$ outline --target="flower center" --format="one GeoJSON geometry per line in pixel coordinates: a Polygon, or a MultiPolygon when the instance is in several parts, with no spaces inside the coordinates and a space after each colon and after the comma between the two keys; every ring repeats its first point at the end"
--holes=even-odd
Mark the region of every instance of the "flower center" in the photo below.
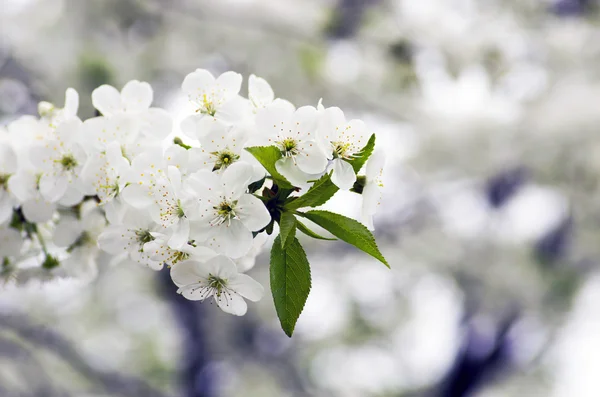
{"type": "Polygon", "coordinates": [[[217,297],[220,297],[223,290],[226,289],[227,281],[211,274],[210,273],[207,282],[208,280],[208,287],[214,290],[217,297]]]}
{"type": "Polygon", "coordinates": [[[179,218],[181,218],[185,217],[185,213],[182,207],[181,202],[180,200],[177,200],[176,212],[176,216],[179,218]]]}
{"type": "Polygon", "coordinates": [[[282,141],[278,142],[277,142],[281,150],[284,157],[293,157],[297,155],[299,153],[298,144],[293,138],[287,138],[282,141]]]}
{"type": "Polygon", "coordinates": [[[202,114],[206,114],[214,117],[216,113],[216,108],[212,100],[209,100],[209,99],[206,94],[203,94],[202,102],[200,108],[196,110],[196,112],[200,112],[202,114]]]}
{"type": "Polygon", "coordinates": [[[353,157],[351,153],[349,153],[352,145],[350,143],[336,142],[332,142],[332,146],[334,147],[333,156],[335,158],[349,158],[353,157]]]}
{"type": "Polygon", "coordinates": [[[63,168],[64,170],[69,171],[73,170],[78,164],[76,159],[75,159],[73,155],[69,154],[67,154],[57,161],[63,168]]]}
{"type": "Polygon", "coordinates": [[[211,154],[217,158],[213,171],[215,171],[226,168],[234,162],[238,160],[240,156],[227,149],[219,152],[212,152],[211,154]]]}
{"type": "Polygon", "coordinates": [[[10,177],[10,175],[8,174],[0,174],[0,188],[2,188],[6,190],[8,185],[8,181],[10,177]]]}
{"type": "Polygon", "coordinates": [[[136,234],[137,241],[140,245],[141,246],[154,240],[155,239],[151,234],[149,230],[140,229],[136,231],[135,232],[135,236],[136,234]]]}
{"type": "Polygon", "coordinates": [[[236,218],[235,206],[237,205],[237,201],[230,202],[226,201],[222,201],[219,205],[213,207],[216,213],[216,217],[211,222],[211,226],[216,226],[220,225],[224,223],[230,224],[232,219],[236,218]]]}
{"type": "Polygon", "coordinates": [[[173,265],[181,261],[187,260],[190,256],[191,255],[187,253],[182,251],[175,251],[171,256],[170,258],[173,265]]]}

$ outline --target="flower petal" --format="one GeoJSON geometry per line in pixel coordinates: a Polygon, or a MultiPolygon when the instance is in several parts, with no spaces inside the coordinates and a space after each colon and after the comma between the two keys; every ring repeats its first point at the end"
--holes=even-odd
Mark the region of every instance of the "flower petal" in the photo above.
{"type": "Polygon", "coordinates": [[[235,315],[240,316],[244,315],[247,311],[247,305],[245,301],[241,296],[234,292],[227,291],[223,291],[219,297],[215,296],[215,300],[217,304],[224,312],[235,315]]]}
{"type": "Polygon", "coordinates": [[[243,194],[238,200],[235,210],[239,218],[250,231],[257,231],[267,226],[271,220],[271,217],[267,209],[261,200],[249,194],[243,194]]]}
{"type": "Polygon", "coordinates": [[[356,175],[352,166],[347,162],[339,158],[333,160],[333,172],[331,176],[331,181],[338,187],[343,190],[347,190],[351,189],[356,181],[356,175]]]}
{"type": "Polygon", "coordinates": [[[193,72],[187,75],[184,79],[182,85],[182,89],[185,94],[187,94],[190,100],[201,103],[202,101],[202,97],[210,87],[210,86],[214,84],[215,80],[214,76],[208,71],[204,69],[198,69],[193,72]]]}
{"type": "Polygon", "coordinates": [[[34,223],[40,223],[49,221],[52,217],[56,208],[56,204],[45,201],[40,197],[38,198],[32,199],[25,201],[22,205],[23,214],[28,221],[34,223]]]}
{"type": "Polygon", "coordinates": [[[177,250],[182,248],[188,242],[190,235],[190,224],[188,219],[182,217],[176,225],[172,226],[173,233],[170,238],[168,242],[169,246],[173,249],[177,250]]]}
{"type": "Polygon", "coordinates": [[[153,97],[153,91],[150,85],[146,82],[141,82],[136,80],[132,80],[125,85],[121,91],[121,100],[124,107],[127,112],[131,112],[138,113],[148,109],[152,103],[153,97]]]}
{"type": "Polygon", "coordinates": [[[249,76],[248,85],[248,97],[255,107],[263,107],[273,102],[274,98],[274,93],[271,87],[267,81],[262,78],[256,76],[253,74],[249,76]]]}
{"type": "Polygon", "coordinates": [[[242,296],[254,302],[260,301],[264,295],[264,287],[259,283],[249,276],[245,274],[238,274],[230,279],[228,283],[228,287],[232,289],[242,296]]]}
{"type": "Polygon", "coordinates": [[[45,199],[50,202],[57,202],[62,198],[66,191],[68,187],[69,182],[67,176],[63,175],[53,176],[54,175],[43,174],[40,180],[40,192],[45,199]]]}
{"type": "Polygon", "coordinates": [[[222,74],[217,78],[216,83],[216,88],[217,94],[222,98],[224,102],[232,99],[237,96],[240,90],[243,78],[241,74],[231,71],[229,71],[222,74]]]}
{"type": "Polygon", "coordinates": [[[252,232],[239,220],[232,220],[230,224],[225,223],[218,226],[213,227],[217,229],[213,238],[208,240],[207,244],[209,248],[235,259],[243,256],[249,251],[252,245],[252,232]]]}
{"type": "Polygon", "coordinates": [[[208,273],[203,269],[205,264],[194,260],[187,260],[176,264],[171,269],[170,274],[173,281],[176,285],[180,287],[204,281],[207,279],[208,273]]]}
{"type": "Polygon", "coordinates": [[[101,85],[92,92],[92,103],[95,108],[101,113],[105,116],[109,116],[117,113],[122,111],[121,95],[117,89],[109,85],[101,85]]]}
{"type": "Polygon", "coordinates": [[[308,141],[310,142],[302,142],[297,146],[300,152],[296,157],[296,163],[301,170],[309,174],[319,174],[325,171],[328,161],[320,146],[315,142],[308,141]]]}
{"type": "Polygon", "coordinates": [[[223,173],[221,179],[222,190],[224,191],[228,199],[237,199],[246,191],[250,180],[251,180],[254,173],[252,166],[246,163],[240,162],[235,162],[226,169],[223,173]]]}

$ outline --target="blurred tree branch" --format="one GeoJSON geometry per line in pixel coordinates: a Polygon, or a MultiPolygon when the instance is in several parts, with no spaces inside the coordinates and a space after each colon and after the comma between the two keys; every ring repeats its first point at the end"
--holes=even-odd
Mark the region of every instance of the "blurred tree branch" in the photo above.
{"type": "Polygon", "coordinates": [[[0,329],[10,332],[38,348],[42,348],[55,354],[88,379],[102,388],[106,392],[112,395],[148,397],[167,397],[167,395],[155,389],[140,379],[132,376],[126,376],[116,372],[98,369],[87,361],[68,340],[57,333],[47,328],[33,324],[26,316],[13,314],[0,314],[0,329]]]}

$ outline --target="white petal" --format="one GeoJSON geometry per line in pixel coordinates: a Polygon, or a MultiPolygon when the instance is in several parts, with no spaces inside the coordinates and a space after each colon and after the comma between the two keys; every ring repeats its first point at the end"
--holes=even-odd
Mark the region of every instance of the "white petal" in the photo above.
{"type": "Polygon", "coordinates": [[[292,158],[283,158],[278,160],[275,165],[278,172],[284,176],[292,185],[299,187],[304,187],[310,178],[308,174],[299,169],[292,158]]]}
{"type": "Polygon", "coordinates": [[[44,222],[49,221],[52,217],[56,208],[55,204],[48,202],[44,200],[40,197],[41,198],[33,199],[29,200],[23,203],[22,207],[23,213],[25,217],[29,222],[36,223],[40,223],[44,222]]]}
{"type": "Polygon", "coordinates": [[[122,111],[121,95],[117,89],[109,85],[101,85],[92,92],[92,102],[93,106],[105,116],[109,116],[122,111]]]}
{"type": "Polygon", "coordinates": [[[53,235],[53,240],[54,244],[60,247],[68,247],[74,243],[80,236],[83,231],[82,226],[75,217],[64,216],[57,225],[53,235]]]}
{"type": "Polygon", "coordinates": [[[76,90],[72,88],[68,88],[65,93],[65,100],[64,111],[66,118],[70,118],[76,116],[79,106],[79,96],[76,90]]]}
{"type": "Polygon", "coordinates": [[[274,106],[270,106],[259,111],[256,116],[257,134],[261,135],[265,140],[266,143],[273,144],[286,130],[294,110],[287,107],[274,106]]]}
{"type": "Polygon", "coordinates": [[[204,264],[200,262],[192,260],[187,260],[176,264],[171,269],[170,274],[173,281],[179,287],[197,283],[206,279],[209,274],[203,270],[204,264]]]}
{"type": "Polygon", "coordinates": [[[12,174],[16,171],[17,167],[17,156],[15,152],[9,144],[0,142],[0,174],[12,174]]]}
{"type": "Polygon", "coordinates": [[[264,287],[259,283],[249,276],[245,274],[238,274],[232,278],[228,282],[228,287],[232,289],[245,298],[255,302],[259,301],[264,295],[264,287]]]}
{"type": "Polygon", "coordinates": [[[324,172],[327,166],[328,161],[320,146],[316,142],[312,142],[303,142],[298,145],[298,148],[300,152],[296,157],[296,163],[301,170],[309,174],[318,174],[324,172]]]}
{"type": "Polygon", "coordinates": [[[236,97],[240,90],[243,78],[241,74],[229,71],[222,74],[217,78],[216,83],[216,88],[217,92],[220,92],[220,96],[225,102],[236,97]]]}
{"type": "Polygon", "coordinates": [[[197,70],[187,75],[184,79],[182,84],[182,88],[183,92],[189,96],[192,101],[202,102],[202,96],[211,85],[215,82],[215,78],[209,71],[202,69],[197,69],[197,70]]]}
{"type": "Polygon", "coordinates": [[[20,202],[24,202],[34,197],[36,193],[36,177],[32,173],[26,172],[20,172],[10,177],[8,181],[8,190],[15,195],[20,202]]]}
{"type": "Polygon", "coordinates": [[[340,108],[336,107],[331,107],[324,110],[320,116],[319,125],[319,131],[320,135],[325,141],[329,142],[338,140],[338,136],[339,130],[343,128],[346,124],[346,120],[343,112],[340,108]]]}
{"type": "Polygon", "coordinates": [[[151,108],[141,116],[142,121],[143,133],[150,138],[160,140],[164,139],[172,132],[173,126],[173,121],[171,115],[165,110],[157,108],[151,108]]]}
{"type": "Polygon", "coordinates": [[[246,191],[249,183],[254,173],[251,165],[238,161],[228,167],[223,173],[221,179],[222,189],[225,193],[228,199],[237,199],[246,191]]]}
{"type": "Polygon", "coordinates": [[[98,237],[97,241],[99,248],[114,255],[120,254],[127,250],[132,234],[129,230],[121,226],[117,226],[113,225],[104,230],[98,237]]]}
{"type": "Polygon", "coordinates": [[[44,174],[41,178],[39,183],[40,187],[40,192],[45,199],[50,202],[56,202],[60,200],[64,195],[68,187],[69,183],[68,177],[64,175],[53,176],[53,175],[44,174]]]}
{"type": "Polygon", "coordinates": [[[180,128],[183,134],[192,139],[197,139],[204,134],[203,133],[199,126],[199,121],[205,118],[205,116],[195,114],[185,117],[180,124],[180,128]]]}
{"type": "Polygon", "coordinates": [[[385,152],[377,148],[372,154],[369,159],[367,163],[365,172],[367,180],[372,180],[379,176],[385,164],[386,159],[385,158],[385,152]]]}
{"type": "Polygon", "coordinates": [[[261,200],[249,194],[244,194],[239,199],[235,209],[236,213],[247,228],[251,231],[257,231],[267,226],[271,219],[271,217],[267,209],[261,200]]]}
{"type": "Polygon", "coordinates": [[[381,198],[381,192],[379,188],[376,184],[372,183],[367,183],[363,190],[362,194],[363,198],[362,209],[363,213],[371,215],[375,214],[381,198]]]}
{"type": "Polygon", "coordinates": [[[234,220],[228,225],[227,223],[213,227],[216,229],[214,237],[207,242],[208,247],[218,252],[233,258],[239,258],[246,254],[250,249],[252,245],[252,232],[246,228],[240,220],[234,220]]]}
{"type": "Polygon", "coordinates": [[[203,301],[213,295],[213,290],[206,290],[199,284],[192,284],[186,286],[179,289],[178,292],[188,300],[199,301],[203,301]]]}
{"type": "Polygon", "coordinates": [[[184,218],[180,219],[178,223],[172,227],[173,233],[169,241],[169,246],[173,249],[180,249],[187,243],[190,236],[190,224],[188,219],[184,218]]]}
{"type": "Polygon", "coordinates": [[[149,108],[153,99],[153,91],[150,85],[146,82],[142,82],[135,80],[131,80],[123,88],[121,92],[121,100],[127,112],[141,112],[149,108]]]}
{"type": "Polygon", "coordinates": [[[247,311],[247,305],[243,298],[236,293],[226,291],[222,293],[219,298],[215,295],[214,299],[216,300],[217,304],[224,312],[235,315],[240,316],[244,315],[247,311]]]}
{"type": "Polygon", "coordinates": [[[6,222],[11,218],[13,210],[13,199],[7,194],[5,194],[0,196],[0,225],[4,224],[6,222]]]}
{"type": "Polygon", "coordinates": [[[131,184],[124,189],[122,193],[122,197],[125,202],[133,207],[138,209],[148,207],[153,203],[152,198],[149,194],[148,190],[136,184],[131,184]]]}
{"type": "Polygon", "coordinates": [[[338,187],[343,190],[347,190],[351,189],[356,181],[356,175],[352,166],[347,162],[343,160],[338,158],[333,160],[333,172],[331,176],[332,182],[338,187]]]}
{"type": "Polygon", "coordinates": [[[221,105],[215,115],[215,118],[229,125],[239,123],[253,116],[252,109],[250,102],[246,99],[240,96],[236,96],[228,100],[221,105]]]}
{"type": "Polygon", "coordinates": [[[318,118],[318,113],[315,107],[309,106],[304,106],[297,109],[293,115],[291,120],[290,127],[292,129],[291,134],[292,137],[302,139],[316,139],[316,135],[318,118]]]}
{"type": "Polygon", "coordinates": [[[223,255],[219,255],[206,262],[205,264],[208,274],[212,275],[225,280],[237,275],[237,268],[234,262],[229,258],[223,255]]]}
{"type": "Polygon", "coordinates": [[[248,87],[248,96],[254,105],[258,107],[263,107],[273,102],[274,98],[274,93],[271,87],[267,81],[262,78],[256,76],[253,74],[249,76],[248,87]]]}

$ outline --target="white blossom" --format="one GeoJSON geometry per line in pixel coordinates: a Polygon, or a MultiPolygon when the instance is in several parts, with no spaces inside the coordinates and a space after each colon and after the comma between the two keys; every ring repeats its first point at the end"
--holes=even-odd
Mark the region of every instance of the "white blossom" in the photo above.
{"type": "Polygon", "coordinates": [[[252,167],[246,163],[238,162],[230,166],[220,175],[203,170],[191,175],[188,181],[188,185],[198,199],[198,212],[192,223],[192,229],[209,248],[233,258],[238,258],[246,254],[251,248],[253,239],[252,232],[258,231],[265,227],[270,221],[270,215],[263,203],[258,198],[246,193],[247,187],[252,178],[252,167]]]}
{"type": "Polygon", "coordinates": [[[320,116],[319,127],[320,143],[322,144],[327,155],[332,162],[331,167],[333,171],[331,178],[333,183],[341,189],[346,190],[350,189],[356,180],[356,176],[351,164],[346,160],[352,160],[356,154],[360,152],[366,144],[369,138],[367,129],[363,121],[355,119],[347,122],[343,112],[338,107],[331,107],[323,110],[320,116]]]}
{"type": "Polygon", "coordinates": [[[264,294],[264,288],[252,278],[244,274],[238,273],[235,265],[232,260],[224,256],[217,256],[205,262],[190,260],[179,263],[171,269],[171,276],[175,284],[180,287],[178,292],[188,299],[203,301],[212,297],[214,301],[223,311],[236,315],[244,315],[248,309],[244,298],[254,302],[259,301],[264,294]]]}

